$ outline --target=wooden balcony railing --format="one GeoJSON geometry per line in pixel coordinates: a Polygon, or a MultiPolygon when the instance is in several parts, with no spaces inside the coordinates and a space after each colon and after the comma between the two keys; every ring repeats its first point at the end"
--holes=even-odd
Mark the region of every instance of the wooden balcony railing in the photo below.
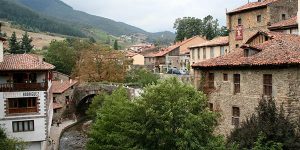
{"type": "Polygon", "coordinates": [[[46,91],[47,89],[47,83],[3,83],[5,84],[0,84],[0,92],[5,92],[22,91],[46,91]]]}
{"type": "Polygon", "coordinates": [[[9,114],[13,114],[28,113],[32,113],[37,112],[37,107],[30,107],[26,108],[9,108],[9,110],[8,108],[9,114]]]}

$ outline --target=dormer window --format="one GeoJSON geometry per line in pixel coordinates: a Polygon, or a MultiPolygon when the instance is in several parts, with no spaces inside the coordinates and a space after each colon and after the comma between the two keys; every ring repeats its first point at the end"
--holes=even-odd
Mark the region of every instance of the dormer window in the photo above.
{"type": "Polygon", "coordinates": [[[258,53],[259,51],[253,49],[247,48],[248,49],[244,49],[244,57],[249,57],[258,53]]]}

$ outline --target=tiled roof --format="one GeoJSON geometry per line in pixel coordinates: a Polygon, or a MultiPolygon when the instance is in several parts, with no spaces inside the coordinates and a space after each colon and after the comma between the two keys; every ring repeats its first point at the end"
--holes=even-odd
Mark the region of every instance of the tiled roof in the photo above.
{"type": "Polygon", "coordinates": [[[42,60],[38,55],[30,54],[12,54],[8,55],[5,55],[4,57],[4,61],[2,62],[0,62],[0,71],[9,70],[9,71],[14,70],[51,70],[55,68],[56,67],[51,64],[47,63],[43,61],[42,60]]]}
{"type": "Polygon", "coordinates": [[[179,47],[198,37],[199,36],[195,36],[193,37],[188,39],[181,42],[179,42],[166,48],[161,50],[162,51],[156,52],[154,52],[147,55],[146,57],[160,57],[165,55],[179,47]]]}
{"type": "Polygon", "coordinates": [[[260,2],[251,2],[246,4],[231,11],[226,14],[231,14],[240,12],[253,9],[267,6],[269,4],[277,1],[279,0],[263,0],[260,2]]]}
{"type": "Polygon", "coordinates": [[[64,107],[59,103],[53,103],[53,109],[59,109],[64,107]]]}
{"type": "Polygon", "coordinates": [[[128,50],[129,51],[125,51],[126,55],[125,53],[126,57],[132,57],[139,54],[140,53],[136,53],[128,50]]]}
{"type": "Polygon", "coordinates": [[[192,46],[190,48],[204,47],[209,46],[215,46],[224,45],[228,45],[229,43],[229,37],[227,36],[223,37],[217,37],[211,40],[198,45],[192,46]]]}
{"type": "Polygon", "coordinates": [[[58,94],[60,94],[64,92],[72,86],[73,86],[78,83],[77,81],[73,81],[69,80],[71,81],[61,81],[63,82],[59,81],[53,81],[52,84],[52,92],[58,94]]]}
{"type": "Polygon", "coordinates": [[[207,60],[207,61],[200,62],[193,65],[193,68],[210,68],[221,67],[219,68],[228,67],[234,67],[257,66],[266,66],[271,65],[275,66],[284,65],[300,64],[300,36],[280,33],[279,33],[270,40],[252,47],[256,49],[261,51],[256,54],[252,55],[253,56],[244,57],[244,49],[239,48],[234,50],[230,53],[224,56],[219,57],[207,60]]]}
{"type": "Polygon", "coordinates": [[[0,37],[0,41],[6,41],[6,39],[2,37],[0,37]]]}
{"type": "Polygon", "coordinates": [[[289,19],[285,20],[272,24],[269,28],[270,30],[274,29],[278,29],[288,27],[293,27],[293,26],[297,27],[298,23],[297,22],[297,16],[293,17],[289,19]]]}

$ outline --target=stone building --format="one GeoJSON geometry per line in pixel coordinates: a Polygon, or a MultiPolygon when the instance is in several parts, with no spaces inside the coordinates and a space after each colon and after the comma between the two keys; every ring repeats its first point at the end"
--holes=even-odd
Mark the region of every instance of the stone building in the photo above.
{"type": "Polygon", "coordinates": [[[71,116],[64,116],[67,110],[73,99],[75,86],[76,86],[78,82],[71,79],[69,80],[53,81],[52,85],[53,101],[53,121],[55,121],[61,118],[69,117],[73,117],[71,116]]]}
{"type": "Polygon", "coordinates": [[[254,34],[258,31],[268,31],[268,27],[273,24],[280,21],[288,19],[297,15],[298,7],[297,0],[258,0],[258,2],[251,2],[246,4],[227,13],[227,27],[230,31],[229,36],[230,50],[239,47],[254,34]]]}
{"type": "Polygon", "coordinates": [[[200,44],[207,41],[203,38],[199,36],[195,36],[193,37],[180,42],[175,43],[175,44],[161,50],[157,52],[149,53],[149,54],[145,56],[145,64],[149,65],[149,63],[155,63],[153,64],[161,73],[167,72],[168,69],[173,68],[183,69],[187,69],[187,66],[190,64],[189,59],[189,47],[198,44],[200,44]]]}
{"type": "MultiPolygon", "coordinates": [[[[224,36],[226,37],[217,37],[209,41],[205,42],[204,43],[195,45],[190,47],[190,59],[191,65],[202,61],[217,57],[222,56],[228,53],[229,47],[228,36],[224,36]]],[[[191,73],[193,72],[191,68],[191,73]]]]}
{"type": "Polygon", "coordinates": [[[297,18],[295,15],[295,17],[275,23],[268,27],[269,30],[271,31],[280,32],[288,34],[296,34],[297,36],[298,32],[298,27],[297,18]]]}
{"type": "Polygon", "coordinates": [[[300,37],[295,35],[272,32],[259,32],[249,39],[247,43],[240,48],[238,48],[226,55],[197,63],[192,66],[195,71],[195,86],[208,94],[210,110],[219,112],[221,115],[217,132],[224,135],[228,135],[232,129],[240,125],[240,123],[253,114],[258,104],[259,100],[263,97],[274,97],[278,107],[282,105],[286,114],[293,120],[299,118],[300,110],[300,37]],[[260,41],[261,37],[265,37],[266,41],[260,41]]]}
{"type": "Polygon", "coordinates": [[[43,61],[39,56],[32,54],[12,54],[3,56],[3,50],[1,47],[0,52],[0,124],[9,137],[17,138],[27,143],[27,149],[32,150],[45,150],[47,146],[47,142],[51,125],[53,113],[52,108],[53,106],[51,94],[52,76],[52,71],[54,66],[43,61]]]}

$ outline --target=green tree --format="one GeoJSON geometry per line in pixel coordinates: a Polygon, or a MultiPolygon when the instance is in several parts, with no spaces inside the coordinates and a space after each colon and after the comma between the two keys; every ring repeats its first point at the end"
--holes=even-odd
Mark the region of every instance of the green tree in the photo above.
{"type": "Polygon", "coordinates": [[[176,31],[176,41],[181,41],[185,39],[186,38],[190,38],[197,35],[205,37],[209,40],[210,40],[218,36],[224,36],[228,35],[228,33],[225,27],[219,27],[219,24],[217,19],[215,19],[210,15],[209,15],[202,19],[200,19],[193,17],[189,17],[179,18],[175,20],[174,27],[173,27],[176,31]]]}
{"type": "Polygon", "coordinates": [[[267,141],[272,141],[276,143],[282,143],[284,149],[300,149],[300,141],[299,135],[296,134],[296,129],[295,125],[290,122],[284,115],[283,110],[279,111],[276,106],[274,100],[270,99],[267,100],[263,97],[256,110],[255,114],[251,115],[253,116],[245,122],[238,128],[235,129],[231,134],[228,139],[228,144],[237,143],[241,149],[245,148],[248,149],[252,149],[255,145],[256,140],[259,139],[260,134],[263,134],[265,136],[264,141],[269,142],[267,141]]]}
{"type": "Polygon", "coordinates": [[[95,119],[97,115],[97,111],[102,108],[103,103],[105,99],[105,97],[106,99],[108,95],[105,93],[101,93],[103,94],[100,94],[94,97],[91,104],[90,105],[86,113],[87,115],[93,119],[95,119]]]}
{"type": "Polygon", "coordinates": [[[77,57],[77,53],[75,49],[74,51],[74,48],[70,47],[68,42],[65,40],[63,41],[53,41],[51,42],[47,52],[46,51],[45,57],[46,61],[56,66],[56,70],[63,73],[70,75],[76,64],[77,57]]]}
{"type": "Polygon", "coordinates": [[[194,17],[183,17],[185,18],[180,18],[176,19],[175,23],[174,24],[174,28],[176,31],[176,41],[181,41],[185,39],[186,38],[190,38],[197,35],[201,35],[202,33],[202,24],[203,26],[202,20],[194,17]]]}
{"type": "Polygon", "coordinates": [[[101,109],[97,113],[97,118],[92,128],[89,136],[90,140],[88,143],[87,148],[92,150],[95,149],[158,149],[204,149],[225,150],[224,142],[222,138],[214,136],[213,132],[217,123],[217,115],[207,109],[207,100],[203,93],[197,91],[191,86],[183,83],[174,78],[171,78],[163,81],[159,81],[157,85],[151,85],[146,87],[141,97],[132,101],[128,97],[127,91],[123,89],[119,89],[105,99],[101,109]]]}
{"type": "Polygon", "coordinates": [[[8,138],[6,134],[2,128],[0,126],[0,148],[4,150],[24,150],[26,146],[27,145],[23,142],[15,139],[12,139],[8,138]]]}
{"type": "Polygon", "coordinates": [[[132,69],[126,74],[125,81],[127,83],[135,83],[142,87],[146,87],[145,86],[153,83],[157,83],[157,82],[159,79],[160,78],[159,75],[157,75],[145,69],[132,69]]]}
{"type": "Polygon", "coordinates": [[[119,49],[118,42],[116,39],[114,42],[114,50],[118,50],[119,49]]]}
{"type": "Polygon", "coordinates": [[[32,40],[32,37],[31,39],[26,31],[24,35],[23,33],[22,41],[21,42],[21,46],[20,53],[28,53],[32,51],[33,47],[31,44],[32,40]]]}
{"type": "Polygon", "coordinates": [[[9,40],[9,48],[11,53],[13,54],[17,54],[18,53],[20,49],[20,45],[18,41],[17,40],[16,34],[17,33],[13,32],[9,40]]]}
{"type": "Polygon", "coordinates": [[[90,37],[89,40],[90,43],[96,43],[96,40],[92,37],[90,37]]]}
{"type": "Polygon", "coordinates": [[[262,133],[260,133],[258,139],[254,144],[254,146],[253,150],[283,150],[282,145],[281,143],[276,143],[272,141],[266,141],[266,138],[264,134],[262,133]]]}

